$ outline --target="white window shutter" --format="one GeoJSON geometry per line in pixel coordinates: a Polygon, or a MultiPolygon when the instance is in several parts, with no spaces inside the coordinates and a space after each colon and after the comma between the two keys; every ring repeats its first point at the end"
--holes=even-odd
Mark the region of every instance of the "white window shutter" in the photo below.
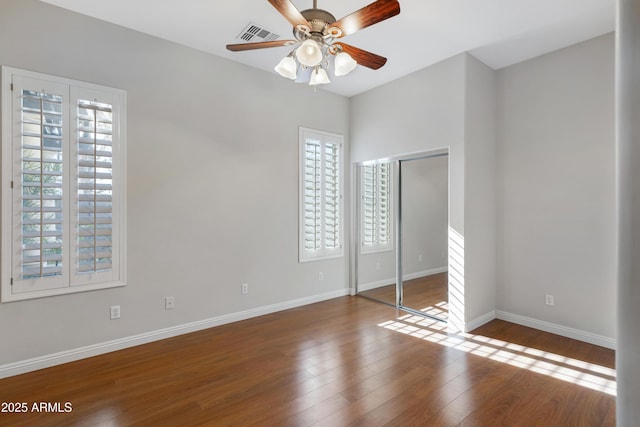
{"type": "Polygon", "coordinates": [[[322,214],[321,198],[322,192],[322,168],[321,170],[322,160],[321,156],[322,148],[320,141],[308,140],[304,146],[303,205],[303,218],[304,224],[303,228],[304,248],[305,252],[311,252],[319,250],[321,246],[322,214]]]}
{"type": "Polygon", "coordinates": [[[366,165],[362,167],[362,188],[361,195],[362,203],[361,207],[362,217],[361,221],[362,227],[362,237],[361,241],[364,246],[371,246],[375,244],[376,205],[375,195],[376,193],[376,189],[375,168],[371,165],[366,165]]]}
{"type": "Polygon", "coordinates": [[[341,177],[340,169],[341,165],[341,145],[336,143],[325,143],[324,168],[324,191],[323,198],[325,222],[324,233],[324,247],[329,249],[338,250],[342,247],[341,224],[342,220],[341,205],[341,198],[342,198],[340,181],[341,177]]]}
{"type": "Polygon", "coordinates": [[[367,253],[378,252],[392,249],[392,210],[391,187],[391,173],[390,162],[365,165],[361,167],[361,253],[367,253]]]}
{"type": "Polygon", "coordinates": [[[381,248],[390,248],[392,241],[392,232],[391,207],[392,203],[391,198],[391,180],[390,163],[382,163],[378,165],[378,176],[379,200],[377,205],[378,209],[378,242],[381,248]]]}
{"type": "Polygon", "coordinates": [[[75,113],[72,154],[76,160],[74,179],[73,204],[74,213],[72,229],[76,231],[73,241],[73,268],[72,285],[83,285],[117,280],[118,245],[118,210],[113,208],[117,200],[114,183],[114,149],[117,145],[118,133],[114,132],[117,115],[117,100],[109,93],[104,93],[94,90],[80,89],[72,91],[72,101],[75,106],[75,113]]]}
{"type": "Polygon", "coordinates": [[[12,182],[13,188],[13,254],[12,279],[15,292],[23,292],[64,287],[68,279],[67,248],[63,243],[68,209],[63,200],[63,195],[68,189],[68,171],[64,170],[63,162],[68,156],[66,140],[70,137],[65,132],[64,125],[68,119],[68,92],[64,85],[22,77],[13,80],[12,124],[14,129],[12,146],[13,170],[12,182]]]}
{"type": "Polygon", "coordinates": [[[2,66],[2,180],[1,195],[2,199],[0,269],[2,301],[11,301],[125,285],[125,164],[123,132],[126,94],[120,90],[2,66]]]}
{"type": "Polygon", "coordinates": [[[300,173],[301,200],[300,229],[300,261],[305,261],[343,256],[342,236],[343,232],[342,177],[342,149],[343,144],[341,136],[324,132],[301,128],[300,135],[301,168],[300,173]]]}

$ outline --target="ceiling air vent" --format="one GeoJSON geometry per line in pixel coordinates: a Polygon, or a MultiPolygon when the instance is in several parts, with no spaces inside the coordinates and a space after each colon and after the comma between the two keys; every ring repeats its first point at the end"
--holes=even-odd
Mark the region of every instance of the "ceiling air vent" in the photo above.
{"type": "Polygon", "coordinates": [[[247,42],[251,42],[270,41],[278,39],[280,36],[267,30],[260,26],[252,22],[250,22],[246,27],[237,37],[239,39],[247,42]]]}

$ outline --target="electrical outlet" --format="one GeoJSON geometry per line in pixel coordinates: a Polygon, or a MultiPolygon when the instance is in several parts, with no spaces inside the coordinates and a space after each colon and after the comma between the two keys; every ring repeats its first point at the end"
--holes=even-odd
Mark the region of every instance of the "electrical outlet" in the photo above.
{"type": "Polygon", "coordinates": [[[165,309],[168,310],[173,309],[175,306],[175,297],[171,296],[167,296],[169,297],[165,297],[165,309]]]}
{"type": "Polygon", "coordinates": [[[248,294],[249,290],[249,285],[247,283],[243,283],[241,286],[241,294],[248,294]]]}
{"type": "Polygon", "coordinates": [[[547,294],[545,296],[545,304],[551,306],[555,305],[554,304],[554,299],[553,295],[547,294]]]}
{"type": "Polygon", "coordinates": [[[119,319],[121,315],[121,310],[119,305],[115,305],[110,307],[110,320],[119,319]]]}
{"type": "Polygon", "coordinates": [[[319,281],[323,281],[324,280],[324,276],[323,272],[319,272],[318,275],[318,279],[319,281]]]}
{"type": "Polygon", "coordinates": [[[420,254],[418,256],[418,261],[421,262],[423,261],[423,256],[424,255],[420,254]]]}
{"type": "Polygon", "coordinates": [[[380,262],[378,260],[375,265],[376,270],[380,270],[381,266],[380,262]]]}

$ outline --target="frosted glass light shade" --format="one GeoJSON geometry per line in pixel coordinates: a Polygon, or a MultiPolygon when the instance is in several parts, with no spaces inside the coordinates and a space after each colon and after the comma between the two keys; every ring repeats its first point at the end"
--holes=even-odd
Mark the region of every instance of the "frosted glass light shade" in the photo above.
{"type": "Polygon", "coordinates": [[[324,69],[320,67],[316,67],[312,72],[311,77],[309,83],[309,85],[315,85],[326,84],[330,83],[327,73],[324,69]]]}
{"type": "Polygon", "coordinates": [[[310,67],[318,65],[323,59],[323,54],[320,45],[315,41],[311,39],[307,39],[297,48],[295,53],[296,57],[300,63],[306,66],[310,67]]]}
{"type": "Polygon", "coordinates": [[[291,56],[287,56],[278,63],[274,69],[277,72],[282,76],[290,79],[295,80],[297,76],[297,65],[295,60],[291,56]]]}
{"type": "Polygon", "coordinates": [[[341,76],[345,75],[349,73],[355,69],[357,63],[347,52],[341,52],[336,55],[335,60],[335,67],[334,74],[337,76],[341,76]]]}

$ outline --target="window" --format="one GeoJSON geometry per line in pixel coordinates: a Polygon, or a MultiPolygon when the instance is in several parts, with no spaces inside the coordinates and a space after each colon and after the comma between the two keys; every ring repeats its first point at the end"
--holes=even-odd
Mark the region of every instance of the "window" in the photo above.
{"type": "Polygon", "coordinates": [[[11,68],[2,67],[2,244],[1,273],[3,302],[125,285],[124,252],[125,245],[124,124],[126,95],[124,91],[11,68]]]}
{"type": "Polygon", "coordinates": [[[342,195],[343,191],[342,172],[343,136],[304,128],[300,128],[300,262],[343,256],[343,214],[342,195]]]}
{"type": "Polygon", "coordinates": [[[393,246],[392,241],[392,210],[391,187],[391,167],[389,162],[368,164],[362,166],[360,181],[361,206],[360,210],[361,214],[360,223],[361,231],[361,253],[371,253],[391,250],[393,246]]]}

